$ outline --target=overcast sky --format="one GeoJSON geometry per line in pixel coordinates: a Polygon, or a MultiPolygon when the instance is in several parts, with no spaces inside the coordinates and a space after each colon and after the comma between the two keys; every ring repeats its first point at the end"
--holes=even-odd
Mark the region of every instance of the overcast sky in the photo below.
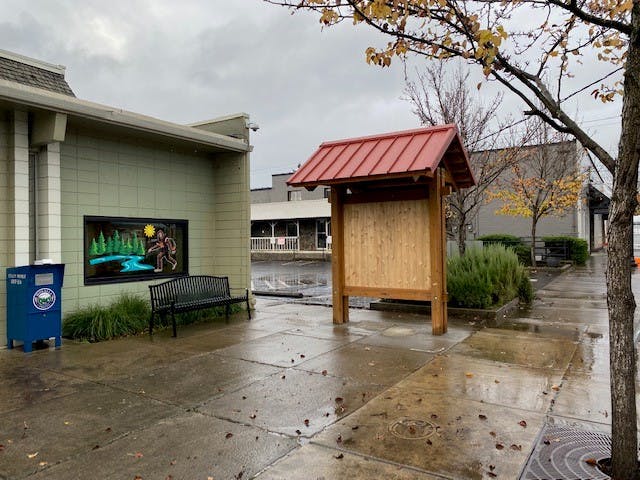
{"type": "MultiPolygon", "coordinates": [[[[77,97],[179,123],[189,123],[245,111],[261,129],[252,135],[251,188],[270,186],[271,174],[291,171],[306,160],[322,141],[412,128],[418,125],[409,104],[401,99],[404,86],[404,72],[400,62],[385,70],[366,65],[363,54],[366,47],[383,42],[365,27],[340,26],[322,30],[315,16],[307,13],[290,14],[287,10],[255,0],[130,0],[124,1],[74,0],[0,0],[0,48],[68,67],[67,79],[77,97]]],[[[619,103],[605,106],[584,97],[573,106],[580,119],[606,148],[615,153],[619,128],[619,103]]],[[[523,106],[515,99],[506,98],[504,112],[519,116],[523,106]]]]}

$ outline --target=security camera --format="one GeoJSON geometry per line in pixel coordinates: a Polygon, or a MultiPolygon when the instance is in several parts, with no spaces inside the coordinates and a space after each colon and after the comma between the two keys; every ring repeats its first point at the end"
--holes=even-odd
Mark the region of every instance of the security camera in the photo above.
{"type": "Polygon", "coordinates": [[[247,124],[247,128],[248,128],[255,132],[259,130],[260,126],[256,123],[251,122],[247,124]]]}

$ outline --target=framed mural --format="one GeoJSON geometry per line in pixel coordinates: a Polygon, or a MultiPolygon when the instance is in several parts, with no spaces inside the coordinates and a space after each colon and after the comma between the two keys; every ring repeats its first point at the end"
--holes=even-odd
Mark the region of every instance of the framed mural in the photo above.
{"type": "Polygon", "coordinates": [[[140,218],[84,216],[84,285],[150,280],[169,277],[188,275],[188,220],[176,220],[140,218]]]}

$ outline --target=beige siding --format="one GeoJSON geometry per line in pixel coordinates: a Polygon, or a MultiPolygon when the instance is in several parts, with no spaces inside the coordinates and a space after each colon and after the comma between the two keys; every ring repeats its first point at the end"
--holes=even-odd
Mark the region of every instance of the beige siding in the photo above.
{"type": "Polygon", "coordinates": [[[91,303],[106,303],[126,291],[148,296],[148,281],[96,286],[84,286],[83,267],[83,216],[88,215],[187,219],[189,223],[189,273],[194,274],[227,274],[232,277],[233,286],[245,288],[248,284],[248,246],[244,252],[241,245],[248,242],[244,222],[248,223],[248,186],[244,174],[248,166],[234,157],[173,151],[168,146],[125,141],[70,127],[61,150],[63,261],[66,265],[63,309],[67,312],[91,303]],[[229,239],[229,247],[218,248],[218,239],[229,239]],[[215,203],[219,201],[223,202],[218,210],[215,203]]]}
{"type": "Polygon", "coordinates": [[[10,124],[5,112],[0,111],[0,346],[6,345],[6,267],[14,262],[10,258],[10,243],[12,236],[9,235],[11,226],[13,222],[12,220],[8,177],[9,173],[9,148],[10,124]]]}
{"type": "Polygon", "coordinates": [[[232,288],[250,288],[250,219],[249,196],[249,154],[226,154],[223,160],[215,164],[215,239],[215,247],[213,253],[214,273],[229,276],[232,288]]]}

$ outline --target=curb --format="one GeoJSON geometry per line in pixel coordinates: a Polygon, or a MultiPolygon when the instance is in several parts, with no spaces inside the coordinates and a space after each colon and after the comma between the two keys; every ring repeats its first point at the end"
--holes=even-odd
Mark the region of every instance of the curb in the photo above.
{"type": "MultiPolygon", "coordinates": [[[[520,299],[516,298],[506,304],[496,309],[479,309],[448,307],[447,309],[450,320],[460,319],[477,321],[487,326],[497,326],[504,322],[505,318],[511,313],[518,308],[520,299]]],[[[389,301],[378,301],[370,303],[370,310],[383,311],[392,311],[413,313],[430,314],[431,308],[429,303],[389,301]]]]}

